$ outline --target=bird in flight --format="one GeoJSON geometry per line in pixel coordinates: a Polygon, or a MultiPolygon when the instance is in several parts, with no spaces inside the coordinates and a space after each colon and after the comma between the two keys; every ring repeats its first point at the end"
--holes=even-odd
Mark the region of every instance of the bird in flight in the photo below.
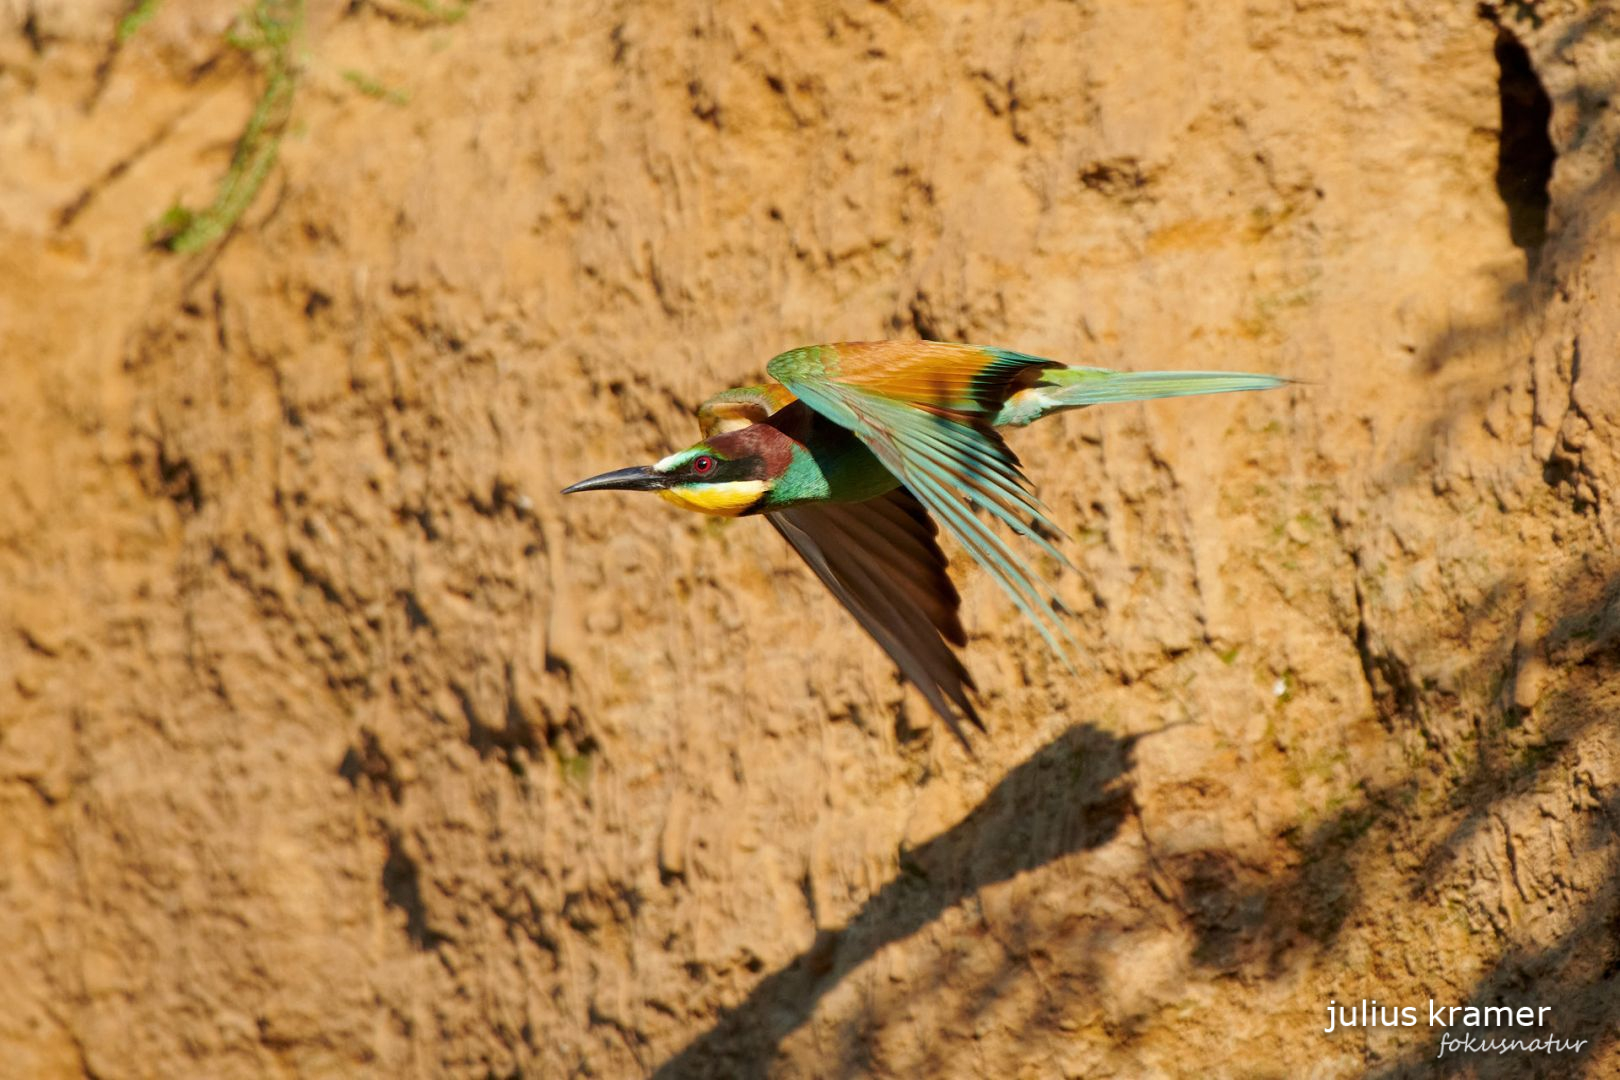
{"type": "Polygon", "coordinates": [[[883,341],[808,346],[779,354],[766,367],[774,383],[722,391],[696,410],[704,441],[650,465],[619,469],[574,483],[563,494],[595,490],[653,491],[682,508],[725,517],[763,515],[917,688],[966,748],[961,718],[985,730],[969,693],[977,687],[951,646],[966,645],[956,592],[937,541],[936,521],[986,570],[1065,663],[1069,660],[1060,639],[1074,642],[1012,541],[994,523],[1072,568],[1056,546],[1062,535],[997,429],[1023,426],[1060,412],[1092,405],[1176,396],[1275,388],[1290,379],[1237,372],[1133,372],[1075,366],[1004,349],[941,342],[883,341]]]}

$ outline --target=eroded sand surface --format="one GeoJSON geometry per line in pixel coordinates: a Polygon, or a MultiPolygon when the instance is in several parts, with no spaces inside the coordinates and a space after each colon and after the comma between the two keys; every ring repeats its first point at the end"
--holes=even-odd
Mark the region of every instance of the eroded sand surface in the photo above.
{"type": "Polygon", "coordinates": [[[264,80],[223,38],[230,5],[170,0],[119,46],[123,1],[0,0],[0,1071],[9,1076],[871,1076],[1426,1075],[1439,1035],[1423,1026],[1321,1034],[1328,1002],[1550,1005],[1553,1032],[1592,1041],[1577,1058],[1466,1058],[1479,1076],[1619,1074],[1620,559],[1613,553],[1620,491],[1620,214],[1616,210],[1620,13],[1602,3],[1100,3],[477,3],[466,10],[394,0],[311,6],[280,160],[229,239],[192,256],[151,249],[146,230],[173,203],[211,200],[264,80]],[[970,760],[762,522],[714,523],[634,495],[558,498],[564,483],[693,442],[692,406],[715,389],[758,380],[770,355],[799,343],[923,334],[1110,366],[1261,369],[1310,381],[1282,392],[1088,410],[1012,436],[1072,544],[1059,591],[1082,649],[1071,677],[987,579],[955,560],[990,735],[970,760]],[[1530,129],[1543,90],[1556,163],[1542,208],[1530,129]]]}

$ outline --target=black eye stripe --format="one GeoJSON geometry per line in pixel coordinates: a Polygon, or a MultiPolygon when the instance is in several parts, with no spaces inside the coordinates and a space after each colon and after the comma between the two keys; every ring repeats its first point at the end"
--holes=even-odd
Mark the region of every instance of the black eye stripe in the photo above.
{"type": "Polygon", "coordinates": [[[760,456],[752,456],[736,459],[728,459],[710,455],[700,455],[688,462],[687,469],[689,476],[706,483],[730,482],[742,480],[761,479],[765,478],[765,464],[760,456]]]}

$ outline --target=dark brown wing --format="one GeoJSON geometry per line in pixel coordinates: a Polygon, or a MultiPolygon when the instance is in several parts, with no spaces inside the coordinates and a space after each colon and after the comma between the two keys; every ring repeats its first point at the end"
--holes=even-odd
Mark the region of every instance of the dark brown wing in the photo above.
{"type": "Polygon", "coordinates": [[[960,741],[971,750],[959,723],[959,714],[984,731],[984,725],[967,693],[975,683],[949,645],[966,643],[959,617],[959,596],[946,571],[946,560],[936,541],[937,529],[921,503],[903,487],[888,494],[861,503],[808,505],[765,515],[835,596],[896,663],[904,677],[914,683],[960,741]]]}

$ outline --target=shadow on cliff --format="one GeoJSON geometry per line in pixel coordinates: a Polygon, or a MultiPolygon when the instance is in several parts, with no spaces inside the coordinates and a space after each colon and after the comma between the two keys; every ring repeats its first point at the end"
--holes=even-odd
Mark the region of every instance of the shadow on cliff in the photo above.
{"type": "MultiPolygon", "coordinates": [[[[1474,899],[1469,933],[1495,934],[1494,961],[1460,993],[1438,984],[1428,988],[1438,1005],[1551,1006],[1548,1028],[1504,1031],[1506,1038],[1587,1040],[1581,1054],[1475,1054],[1436,1059],[1441,1033],[1420,1020],[1409,1050],[1365,1074],[1378,1080],[1403,1080],[1462,1072],[1479,1078],[1598,1076],[1595,1054],[1620,1038],[1620,793],[1603,790],[1590,762],[1603,757],[1620,707],[1620,577],[1611,562],[1602,574],[1589,564],[1552,583],[1538,600],[1512,580],[1499,591],[1520,596],[1520,609],[1457,684],[1484,690],[1467,698],[1415,685],[1379,700],[1387,728],[1417,749],[1395,782],[1362,786],[1360,795],[1315,826],[1284,838],[1295,851],[1294,867],[1281,874],[1256,873],[1228,851],[1208,850],[1185,854],[1161,866],[1177,893],[1176,906],[1197,933],[1193,959],[1201,966],[1240,980],[1279,978],[1305,961],[1334,957],[1341,929],[1361,906],[1410,904],[1442,922],[1469,910],[1469,880],[1453,871],[1476,860],[1482,832],[1495,832],[1489,864],[1501,873],[1502,907],[1474,899]],[[1526,867],[1510,829],[1524,818],[1527,800],[1566,794],[1571,798],[1570,868],[1526,867]],[[1534,658],[1545,658],[1559,675],[1531,711],[1512,704],[1514,672],[1534,658]],[[1541,914],[1576,899],[1570,928],[1544,947],[1535,946],[1541,914]],[[1527,604],[1550,604],[1544,630],[1527,641],[1515,641],[1527,604]],[[1405,894],[1368,885],[1371,868],[1392,865],[1407,882],[1405,894]],[[1607,860],[1595,878],[1572,863],[1583,855],[1607,860]]],[[[1475,1039],[1499,1034],[1475,1030],[1475,1039]]]]}
{"type": "Polygon", "coordinates": [[[1403,1080],[1467,1069],[1477,1078],[1599,1076],[1597,1055],[1620,1038],[1620,792],[1602,793],[1591,772],[1591,758],[1601,757],[1620,711],[1620,573],[1606,580],[1565,580],[1552,594],[1565,599],[1543,635],[1521,652],[1551,657],[1562,676],[1530,715],[1506,705],[1494,722],[1480,724],[1475,762],[1451,789],[1451,806],[1461,815],[1443,837],[1429,847],[1412,883],[1412,900],[1433,906],[1443,903],[1455,857],[1487,830],[1506,833],[1505,801],[1567,791],[1575,808],[1566,850],[1574,857],[1606,851],[1608,862],[1600,879],[1587,884],[1556,870],[1552,890],[1520,867],[1511,836],[1502,836],[1504,902],[1495,931],[1505,947],[1462,996],[1443,1004],[1551,1006],[1547,1027],[1475,1033],[1476,1037],[1533,1039],[1552,1036],[1568,1042],[1586,1040],[1580,1054],[1478,1054],[1436,1060],[1440,1032],[1430,1030],[1416,1048],[1368,1075],[1383,1080],[1403,1080]],[[1544,945],[1522,939],[1547,936],[1536,932],[1538,909],[1556,903],[1560,895],[1581,897],[1571,928],[1544,945]]]}
{"type": "MultiPolygon", "coordinates": [[[[1100,847],[1114,838],[1134,807],[1130,774],[1134,747],[1141,735],[1120,738],[1087,723],[1072,727],[1009,772],[984,801],[955,827],[900,857],[901,874],[875,894],[845,927],[820,931],[811,946],[783,968],[762,980],[742,1004],[726,1012],[715,1026],[658,1069],[656,1077],[720,1076],[746,1078],[765,1077],[782,1042],[809,1019],[819,1001],[866,961],[888,945],[911,936],[983,888],[1070,855],[1100,847]]],[[[858,1069],[847,1060],[845,1072],[858,1069]]]]}
{"type": "MultiPolygon", "coordinates": [[[[1590,1077],[1613,1075],[1598,1056],[1620,1041],[1620,795],[1597,782],[1620,712],[1620,578],[1612,552],[1592,552],[1581,567],[1526,598],[1524,581],[1504,580],[1494,594],[1521,596],[1521,607],[1505,635],[1459,683],[1491,688],[1487,708],[1471,710],[1453,697],[1392,679],[1393,721],[1415,726],[1442,764],[1437,771],[1452,825],[1439,837],[1420,838],[1421,861],[1411,876],[1410,902],[1438,911],[1456,902],[1458,856],[1489,844],[1500,870],[1504,900],[1484,930],[1497,938],[1495,957],[1476,977],[1440,1004],[1551,1006],[1548,1027],[1470,1033],[1479,1038],[1586,1040],[1581,1052],[1437,1055],[1441,1032],[1425,1028],[1409,1050],[1367,1071],[1375,1080],[1402,1080],[1462,1073],[1484,1080],[1525,1076],[1590,1077]],[[1568,795],[1571,811],[1543,825],[1572,865],[1527,874],[1510,828],[1511,803],[1568,795]],[[1530,711],[1513,705],[1513,682],[1527,661],[1545,663],[1557,675],[1530,711]],[[1512,630],[1528,615],[1546,628],[1516,644],[1512,630]],[[1601,859],[1599,873],[1580,874],[1581,858],[1601,859]],[[1568,926],[1549,941],[1547,922],[1568,926]],[[1471,715],[1471,727],[1455,722],[1471,715]]],[[[1558,199],[1563,214],[1556,231],[1526,250],[1532,282],[1505,288],[1497,320],[1444,333],[1423,354],[1426,369],[1433,373],[1479,344],[1519,339],[1530,357],[1537,323],[1601,234],[1599,227],[1620,206],[1620,154],[1615,128],[1601,117],[1618,84],[1581,78],[1550,101],[1578,119],[1559,156],[1594,155],[1605,164],[1585,188],[1558,199]]],[[[1602,4],[1568,24],[1552,49],[1560,57],[1588,34],[1613,32],[1615,7],[1602,4]]],[[[1543,480],[1562,496],[1566,491],[1557,452],[1544,464],[1543,480]]],[[[1431,437],[1458,423],[1478,422],[1478,410],[1464,409],[1431,425],[1431,437]]],[[[1507,75],[1513,52],[1499,40],[1498,57],[1507,75]]],[[[1500,189],[1511,156],[1505,131],[1500,189]]],[[[1525,209],[1502,187],[1511,215],[1525,209]]],[[[1502,5],[1522,19],[1529,5],[1502,5]]],[[[1534,394],[1559,393],[1532,380],[1534,394]]],[[[1476,629],[1468,620],[1462,636],[1466,641],[1476,629]]],[[[1591,511],[1576,499],[1574,510],[1591,511]]]]}

